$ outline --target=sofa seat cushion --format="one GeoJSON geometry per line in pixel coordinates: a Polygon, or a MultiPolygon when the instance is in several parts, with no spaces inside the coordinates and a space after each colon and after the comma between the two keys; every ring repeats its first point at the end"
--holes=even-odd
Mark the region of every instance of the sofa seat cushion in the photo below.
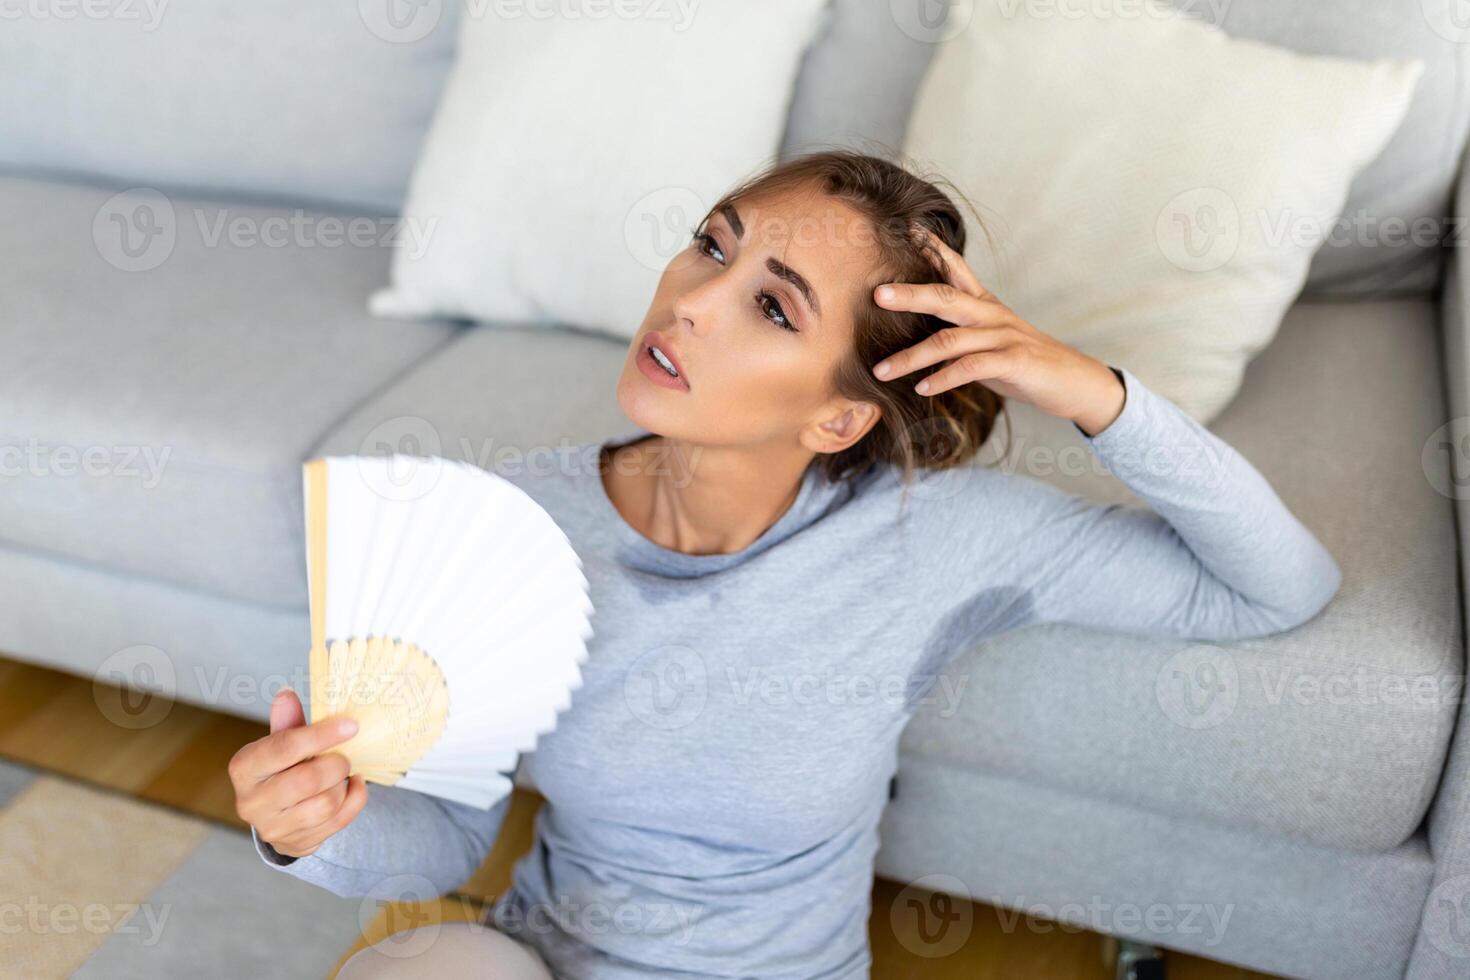
{"type": "Polygon", "coordinates": [[[548,465],[557,448],[609,437],[625,430],[630,424],[616,401],[615,388],[627,351],[627,343],[594,333],[516,324],[483,324],[465,328],[449,343],[369,399],[325,436],[317,451],[323,454],[394,451],[413,451],[470,461],[487,469],[512,470],[519,465],[548,465]]]}
{"type": "MultiPolygon", "coordinates": [[[[935,691],[961,691],[959,698],[933,695],[905,731],[902,753],[980,772],[1031,781],[1178,816],[1359,850],[1389,850],[1412,835],[1433,796],[1454,724],[1463,668],[1452,502],[1432,485],[1444,456],[1424,451],[1445,419],[1434,305],[1408,301],[1297,304],[1274,341],[1249,368],[1242,394],[1210,428],[1248,458],[1336,557],[1344,573],[1343,587],[1328,608],[1307,624],[1275,637],[1223,645],[1143,639],[1060,625],[1030,627],[992,638],[952,660],[935,691]]],[[[1139,503],[1121,483],[1096,466],[1072,427],[1012,402],[1015,441],[1005,465],[1101,501],[1139,503]]]]}
{"type": "Polygon", "coordinates": [[[388,257],[380,226],[336,224],[340,216],[164,197],[113,199],[116,189],[0,176],[0,365],[0,541],[258,603],[305,606],[300,463],[324,431],[454,333],[451,323],[380,321],[366,314],[365,298],[386,274],[388,257]],[[125,250],[118,232],[125,227],[133,237],[125,250]]]}

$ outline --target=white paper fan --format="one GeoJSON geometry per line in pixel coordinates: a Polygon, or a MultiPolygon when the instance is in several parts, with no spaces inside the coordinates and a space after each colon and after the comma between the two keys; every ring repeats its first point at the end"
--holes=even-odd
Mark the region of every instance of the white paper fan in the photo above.
{"type": "Polygon", "coordinates": [[[582,680],[592,608],[580,560],[566,536],[539,504],[504,478],[474,466],[440,458],[392,455],[331,457],[309,461],[304,467],[311,641],[309,660],[311,721],[343,714],[359,720],[359,732],[336,747],[365,778],[488,809],[512,790],[512,781],[504,776],[541,735],[552,730],[582,680]]]}

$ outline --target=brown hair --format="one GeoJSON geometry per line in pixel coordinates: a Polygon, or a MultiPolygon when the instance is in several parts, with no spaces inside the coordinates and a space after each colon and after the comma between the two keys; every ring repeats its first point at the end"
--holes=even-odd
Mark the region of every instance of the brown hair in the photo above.
{"type": "MultiPolygon", "coordinates": [[[[699,226],[727,206],[742,200],[790,190],[813,189],[846,203],[870,222],[879,256],[877,278],[867,285],[868,301],[859,303],[855,316],[852,347],[830,378],[834,389],[847,398],[874,403],[882,409],[880,421],[856,443],[841,452],[821,455],[817,461],[830,482],[867,473],[877,463],[896,465],[907,483],[916,469],[940,470],[968,463],[989,438],[1004,407],[1004,397],[977,383],[966,383],[934,396],[916,394],[912,386],[937,365],[884,382],[875,377],[870,368],[884,358],[952,325],[932,315],[884,309],[871,300],[873,289],[885,282],[938,283],[946,280],[927,256],[918,229],[927,229],[960,254],[964,253],[966,233],[963,217],[953,201],[935,185],[943,178],[920,176],[881,157],[840,149],[813,152],[771,164],[737,184],[712,207],[699,226]]],[[[956,188],[956,196],[970,204],[956,188]]]]}

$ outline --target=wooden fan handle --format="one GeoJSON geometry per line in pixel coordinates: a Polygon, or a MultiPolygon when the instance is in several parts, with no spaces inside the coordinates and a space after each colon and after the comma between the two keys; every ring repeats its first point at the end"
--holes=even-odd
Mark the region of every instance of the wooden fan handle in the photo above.
{"type": "Polygon", "coordinates": [[[311,722],[315,723],[323,718],[327,707],[323,693],[329,674],[325,630],[327,531],[327,464],[323,458],[305,463],[306,527],[311,648],[309,654],[309,667],[311,722]]]}

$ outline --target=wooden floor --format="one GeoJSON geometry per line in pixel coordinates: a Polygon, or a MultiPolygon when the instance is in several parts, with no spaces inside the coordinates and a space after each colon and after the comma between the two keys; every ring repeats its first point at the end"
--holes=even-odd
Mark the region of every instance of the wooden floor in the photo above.
{"type": "MultiPolygon", "coordinates": [[[[129,717],[146,717],[150,723],[137,727],[114,724],[120,692],[108,686],[0,657],[0,756],[83,779],[247,830],[236,816],[226,765],[238,747],[267,733],[266,726],[186,704],[143,698],[129,704],[129,717]]],[[[890,914],[904,886],[878,878],[874,885],[870,932],[874,959],[873,980],[998,980],[1021,977],[1043,980],[1110,980],[1112,972],[1104,963],[1105,937],[1071,926],[1031,927],[1026,918],[1003,917],[995,908],[977,903],[970,906],[972,926],[962,946],[942,956],[924,956],[935,949],[920,938],[912,916],[890,914]]],[[[471,918],[508,884],[510,866],[531,844],[531,820],[542,798],[518,788],[503,830],[485,864],[461,890],[428,909],[386,909],[350,952],[393,931],[392,922],[422,922],[425,913],[446,922],[471,918]]],[[[1181,954],[1168,953],[1169,980],[1270,980],[1270,976],[1181,954]]]]}

